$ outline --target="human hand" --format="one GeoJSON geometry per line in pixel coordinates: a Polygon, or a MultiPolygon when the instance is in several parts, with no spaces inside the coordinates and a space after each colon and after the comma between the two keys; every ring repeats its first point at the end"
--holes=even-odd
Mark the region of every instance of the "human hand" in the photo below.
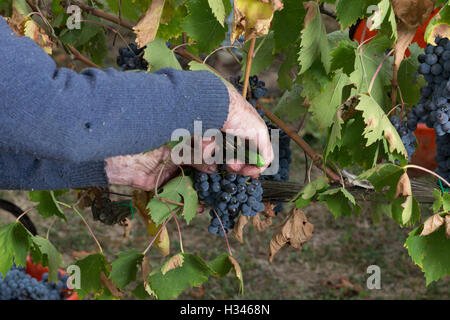
{"type": "Polygon", "coordinates": [[[264,121],[259,115],[255,108],[247,102],[237,90],[233,87],[227,86],[230,98],[229,113],[226,121],[221,131],[228,132],[239,137],[253,141],[258,149],[258,153],[262,156],[265,161],[265,167],[257,167],[253,165],[245,164],[236,159],[232,162],[227,164],[227,170],[247,176],[257,177],[261,173],[268,167],[273,160],[274,155],[268,129],[264,121]]]}

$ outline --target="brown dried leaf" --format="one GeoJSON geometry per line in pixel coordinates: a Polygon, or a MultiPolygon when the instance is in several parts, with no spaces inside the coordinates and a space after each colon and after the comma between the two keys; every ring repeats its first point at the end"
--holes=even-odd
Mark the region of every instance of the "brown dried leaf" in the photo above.
{"type": "Polygon", "coordinates": [[[246,224],[250,221],[250,217],[245,217],[247,216],[240,215],[237,222],[234,227],[232,232],[237,241],[241,243],[242,244],[244,243],[243,238],[243,230],[246,224]]]}
{"type": "Polygon", "coordinates": [[[309,1],[308,2],[304,2],[303,5],[306,11],[306,14],[304,20],[304,26],[306,26],[308,22],[314,19],[317,13],[316,1],[309,1]]]}
{"type": "Polygon", "coordinates": [[[401,21],[409,28],[417,29],[417,27],[424,24],[428,19],[434,7],[434,0],[391,0],[395,15],[401,21]]]}
{"type": "Polygon", "coordinates": [[[261,215],[259,214],[255,216],[252,221],[253,224],[259,232],[264,232],[268,227],[272,225],[272,217],[267,217],[263,220],[261,220],[261,215]]]}
{"type": "Polygon", "coordinates": [[[396,199],[400,196],[411,196],[412,194],[411,185],[409,177],[406,172],[401,176],[401,177],[399,180],[397,185],[395,197],[396,199]]]}
{"type": "Polygon", "coordinates": [[[27,17],[16,10],[17,9],[13,6],[11,17],[5,19],[9,25],[12,30],[19,36],[24,36],[24,23],[27,19],[27,17]]]}
{"type": "Polygon", "coordinates": [[[235,274],[240,283],[240,291],[242,294],[243,290],[243,277],[242,272],[240,266],[238,262],[233,256],[230,256],[228,257],[233,266],[235,274]]]}
{"type": "Polygon", "coordinates": [[[120,225],[123,227],[124,231],[123,235],[123,239],[127,239],[129,236],[131,232],[132,226],[132,221],[130,219],[126,218],[125,219],[119,222],[119,226],[120,225]]]}
{"type": "Polygon", "coordinates": [[[294,207],[289,215],[282,224],[279,230],[274,234],[270,243],[270,252],[269,261],[272,262],[275,255],[281,248],[287,244],[301,251],[302,249],[302,245],[305,243],[313,236],[314,228],[313,224],[308,222],[305,214],[302,210],[294,207]]]}
{"type": "Polygon", "coordinates": [[[146,288],[148,284],[148,278],[151,271],[150,262],[149,264],[148,260],[146,256],[144,256],[142,262],[142,276],[144,284],[144,288],[146,288]]]}
{"type": "Polygon", "coordinates": [[[445,218],[446,235],[447,239],[450,239],[450,215],[446,215],[445,218]]]}
{"type": "Polygon", "coordinates": [[[121,298],[123,295],[123,294],[111,280],[107,278],[105,274],[102,271],[100,274],[101,283],[102,282],[104,286],[106,286],[111,293],[112,294],[117,298],[121,298]]]}
{"type": "Polygon", "coordinates": [[[139,48],[143,47],[155,39],[158,29],[160,22],[161,16],[163,11],[165,0],[153,0],[150,6],[145,15],[138,23],[133,29],[137,35],[136,40],[139,48]]]}
{"type": "Polygon", "coordinates": [[[184,261],[184,258],[182,254],[177,254],[169,259],[162,267],[161,270],[162,274],[164,275],[169,271],[182,266],[184,261]]]}
{"type": "Polygon", "coordinates": [[[438,214],[434,214],[434,215],[428,218],[424,223],[424,225],[422,233],[421,232],[420,236],[424,236],[428,235],[432,233],[436,230],[442,225],[444,224],[444,218],[442,217],[438,214]]]}
{"type": "Polygon", "coordinates": [[[274,217],[276,216],[274,210],[275,204],[273,204],[269,202],[263,202],[263,203],[265,207],[264,211],[262,213],[267,217],[274,217]]]}

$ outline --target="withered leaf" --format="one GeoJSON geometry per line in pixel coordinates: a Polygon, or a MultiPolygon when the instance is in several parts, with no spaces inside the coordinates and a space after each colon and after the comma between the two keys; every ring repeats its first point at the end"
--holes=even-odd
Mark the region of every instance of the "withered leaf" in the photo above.
{"type": "Polygon", "coordinates": [[[133,29],[137,36],[136,39],[139,48],[143,47],[155,39],[158,29],[165,2],[165,0],[152,0],[151,5],[144,16],[133,29]]]}
{"type": "Polygon", "coordinates": [[[240,283],[240,291],[242,294],[244,289],[243,286],[243,278],[242,271],[238,262],[233,256],[230,256],[228,257],[233,266],[235,274],[240,283]]]}
{"type": "Polygon", "coordinates": [[[237,222],[234,227],[232,232],[237,241],[241,243],[241,245],[244,241],[243,240],[243,230],[246,224],[250,221],[250,217],[240,215],[237,222]]]}
{"type": "Polygon", "coordinates": [[[268,217],[275,217],[275,213],[274,210],[275,204],[268,202],[263,202],[265,208],[263,212],[264,215],[268,217]]]}
{"type": "Polygon", "coordinates": [[[274,234],[270,243],[270,252],[269,261],[272,262],[276,253],[284,246],[288,244],[293,247],[298,249],[300,252],[302,249],[302,245],[308,241],[313,235],[314,229],[314,225],[308,222],[305,214],[301,209],[297,208],[293,208],[288,216],[281,225],[278,231],[274,234]]]}
{"type": "Polygon", "coordinates": [[[234,8],[233,23],[231,35],[231,43],[235,42],[237,38],[243,34],[246,40],[258,36],[262,36],[268,34],[273,16],[274,12],[282,9],[283,7],[282,1],[278,0],[263,1],[257,0],[234,0],[234,8]]]}
{"type": "Polygon", "coordinates": [[[171,270],[172,270],[183,265],[184,259],[183,255],[181,254],[177,254],[169,259],[161,268],[161,271],[163,275],[164,275],[171,270]]]}
{"type": "Polygon", "coordinates": [[[431,13],[434,8],[434,0],[391,0],[392,5],[396,16],[398,20],[402,21],[408,28],[412,28],[417,29],[417,27],[424,24],[428,19],[431,13]]]}
{"type": "Polygon", "coordinates": [[[409,177],[406,172],[401,176],[401,177],[399,180],[397,185],[395,197],[396,199],[400,196],[411,196],[412,194],[411,185],[409,177]]]}
{"type": "Polygon", "coordinates": [[[53,43],[43,29],[32,20],[30,19],[25,22],[24,27],[24,35],[30,38],[38,44],[47,54],[51,54],[52,53],[52,49],[53,43]]]}
{"type": "Polygon", "coordinates": [[[261,214],[259,214],[255,216],[252,221],[253,224],[259,232],[264,232],[268,227],[272,225],[272,217],[267,217],[263,220],[261,220],[261,214]]]}
{"type": "Polygon", "coordinates": [[[304,25],[305,27],[308,23],[309,22],[314,19],[317,13],[317,9],[316,4],[314,1],[307,1],[309,2],[304,2],[303,5],[306,11],[306,14],[304,20],[304,25]]]}
{"type": "Polygon", "coordinates": [[[148,278],[150,274],[151,270],[150,264],[146,256],[144,256],[142,262],[142,276],[144,285],[144,289],[148,287],[148,278]]]}
{"type": "Polygon", "coordinates": [[[420,236],[424,236],[428,235],[432,233],[436,230],[442,225],[444,224],[444,218],[439,215],[441,214],[434,214],[434,215],[430,217],[424,222],[424,226],[420,236]]]}

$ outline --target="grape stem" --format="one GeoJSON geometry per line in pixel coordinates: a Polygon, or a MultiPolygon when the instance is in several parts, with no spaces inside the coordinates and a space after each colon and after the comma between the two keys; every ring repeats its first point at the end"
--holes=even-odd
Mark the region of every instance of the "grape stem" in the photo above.
{"type": "Polygon", "coordinates": [[[228,250],[230,256],[232,256],[232,253],[228,238],[227,234],[220,218],[217,213],[215,209],[213,207],[213,212],[214,212],[217,218],[218,219],[221,226],[222,230],[223,231],[227,246],[228,250]]]}
{"type": "MultiPolygon", "coordinates": [[[[162,225],[150,243],[147,247],[143,252],[144,257],[145,256],[152,246],[155,241],[167,224],[172,218],[174,216],[170,216],[162,225]]],[[[175,214],[178,210],[179,211],[180,208],[179,208],[175,210],[175,214]]]]}
{"type": "Polygon", "coordinates": [[[20,219],[25,215],[38,206],[36,205],[26,210],[21,214],[17,217],[16,222],[16,223],[19,222],[20,219]]]}
{"type": "Polygon", "coordinates": [[[87,228],[98,247],[101,254],[102,253],[103,255],[103,250],[98,240],[93,232],[93,231],[81,213],[76,208],[74,205],[70,205],[60,201],[55,200],[56,203],[60,205],[64,206],[73,210],[81,219],[87,228]]]}
{"type": "Polygon", "coordinates": [[[82,55],[79,51],[69,44],[66,44],[67,48],[70,50],[77,60],[81,61],[82,62],[90,67],[96,68],[98,69],[102,69],[101,67],[96,64],[86,57],[82,55]]]}
{"type": "Polygon", "coordinates": [[[417,165],[410,164],[403,167],[405,169],[412,168],[421,170],[426,172],[436,177],[445,183],[450,187],[450,183],[442,177],[436,173],[432,171],[417,165]]]}
{"type": "Polygon", "coordinates": [[[389,53],[385,55],[385,56],[377,68],[373,76],[372,77],[368,90],[368,94],[370,95],[375,81],[384,64],[390,56],[394,50],[392,49],[389,53]]]}
{"type": "Polygon", "coordinates": [[[255,36],[251,38],[250,43],[250,47],[247,56],[247,60],[244,78],[243,88],[242,92],[242,96],[246,99],[248,90],[249,80],[250,73],[253,60],[255,45],[256,41],[256,37],[255,36]]]}

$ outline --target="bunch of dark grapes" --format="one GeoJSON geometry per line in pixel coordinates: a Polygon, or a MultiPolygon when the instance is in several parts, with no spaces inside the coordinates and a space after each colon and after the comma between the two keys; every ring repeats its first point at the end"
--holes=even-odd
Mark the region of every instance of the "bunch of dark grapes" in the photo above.
{"type": "Polygon", "coordinates": [[[397,116],[391,116],[390,120],[392,124],[399,134],[401,138],[403,145],[404,145],[408,155],[408,162],[411,162],[411,157],[414,153],[416,148],[416,144],[417,140],[413,132],[417,129],[417,120],[413,119],[406,120],[400,121],[400,118],[397,116]]]}
{"type": "MultiPolygon", "coordinates": [[[[289,136],[284,131],[280,129],[279,134],[279,169],[277,173],[273,175],[261,175],[261,180],[280,181],[289,181],[290,165],[292,160],[290,144],[291,140],[289,136]]],[[[256,108],[256,104],[257,100],[267,95],[268,91],[263,81],[259,80],[257,76],[253,76],[249,78],[249,96],[246,100],[256,108]]],[[[257,109],[258,112],[265,121],[270,133],[272,129],[279,129],[278,127],[265,118],[264,110],[257,109]]],[[[240,77],[232,78],[231,81],[238,91],[242,93],[243,83],[240,81],[240,77]]],[[[282,212],[283,207],[281,202],[275,205],[274,209],[275,213],[282,212]]]]}
{"type": "Polygon", "coordinates": [[[264,211],[264,205],[262,201],[263,190],[261,186],[261,182],[257,179],[227,172],[225,165],[221,165],[217,173],[207,174],[199,171],[195,171],[195,188],[198,192],[199,198],[207,205],[212,207],[209,213],[211,217],[211,221],[208,230],[211,234],[217,234],[224,236],[224,230],[227,232],[234,227],[235,221],[241,212],[245,216],[254,217],[260,212],[264,211]]]}
{"type": "Polygon", "coordinates": [[[428,44],[425,50],[425,54],[419,55],[418,59],[421,64],[419,68],[419,73],[425,76],[428,85],[421,88],[421,97],[417,106],[414,106],[408,120],[408,127],[412,120],[411,127],[418,122],[424,123],[430,128],[434,128],[436,134],[437,154],[435,158],[438,164],[437,172],[447,181],[450,177],[450,140],[450,59],[450,40],[446,38],[441,38],[438,36],[435,41],[436,46],[428,44]]]}
{"type": "Polygon", "coordinates": [[[123,47],[119,48],[119,55],[116,60],[117,64],[121,69],[122,71],[133,70],[147,70],[148,66],[148,62],[143,58],[143,54],[145,47],[138,49],[136,43],[130,43],[128,47],[123,47]]]}
{"type": "Polygon", "coordinates": [[[44,280],[39,281],[29,275],[25,272],[24,268],[13,266],[7,274],[5,278],[0,274],[0,300],[64,300],[67,289],[66,282],[67,284],[68,275],[61,275],[58,271],[58,283],[50,282],[47,281],[47,274],[44,274],[44,280]]]}

